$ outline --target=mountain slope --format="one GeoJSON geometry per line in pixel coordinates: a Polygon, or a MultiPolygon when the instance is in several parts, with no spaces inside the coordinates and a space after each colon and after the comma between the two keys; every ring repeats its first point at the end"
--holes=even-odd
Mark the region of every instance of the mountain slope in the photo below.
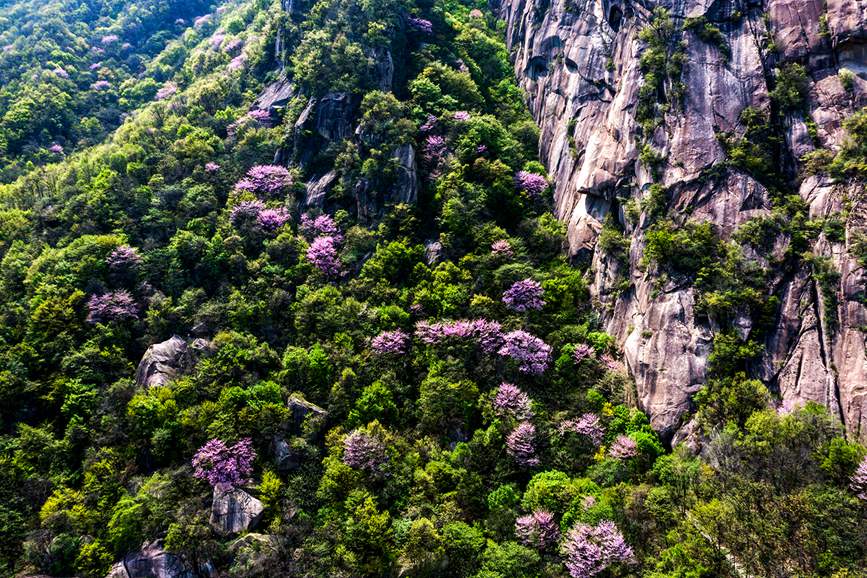
{"type": "MultiPolygon", "coordinates": [[[[730,334],[714,341],[713,378],[699,385],[690,447],[668,448],[639,405],[644,404],[663,436],[671,434],[630,376],[614,337],[603,331],[610,314],[591,299],[595,268],[567,253],[567,226],[557,220],[564,184],[553,163],[550,178],[538,158],[539,133],[524,102],[504,40],[516,38],[485,3],[457,1],[249,0],[224,4],[149,61],[163,75],[106,140],[34,169],[0,188],[0,573],[19,576],[148,577],[390,576],[503,578],[547,576],[855,576],[867,562],[867,453],[820,404],[778,409],[764,383],[739,375],[757,350],[730,334]]],[[[701,223],[678,226],[664,218],[665,189],[655,188],[642,219],[657,218],[647,252],[674,283],[695,282],[708,306],[723,310],[735,297],[748,299],[751,313],[774,313],[762,297],[767,278],[701,223]]],[[[654,44],[671,67],[662,94],[676,84],[676,49],[668,56],[669,16],[657,14],[654,44]]],[[[597,244],[629,267],[630,240],[610,221],[597,244]]],[[[788,212],[774,222],[791,233],[799,266],[816,224],[788,220],[788,212]]],[[[863,152],[852,143],[830,165],[833,171],[857,171],[863,152]]],[[[767,191],[786,178],[773,156],[761,178],[767,191]]],[[[552,126],[540,115],[543,157],[552,126]]],[[[756,116],[749,124],[759,135],[774,135],[756,116]]],[[[727,146],[757,152],[733,133],[727,146]]],[[[649,124],[663,110],[646,100],[649,124]]],[[[539,78],[554,65],[535,67],[539,78]]]]}
{"type": "Polygon", "coordinates": [[[827,168],[827,161],[846,147],[846,127],[863,132],[853,114],[867,104],[863,54],[865,5],[861,2],[705,2],[661,3],[653,10],[641,2],[569,2],[554,1],[544,9],[522,1],[501,3],[517,73],[542,130],[541,151],[556,184],[557,213],[569,226],[570,252],[593,260],[594,281],[590,289],[603,310],[607,330],[617,339],[637,386],[637,402],[650,413],[653,426],[669,437],[679,430],[694,407],[692,397],[708,380],[723,376],[711,356],[733,339],[749,347],[733,360],[736,370],[762,379],[785,408],[811,401],[827,406],[855,437],[863,438],[862,416],[867,409],[864,280],[865,205],[863,172],[842,170],[842,162],[827,168]],[[712,238],[697,240],[694,232],[701,222],[713,224],[712,238]],[[713,257],[705,264],[696,259],[702,253],[713,257]]]}

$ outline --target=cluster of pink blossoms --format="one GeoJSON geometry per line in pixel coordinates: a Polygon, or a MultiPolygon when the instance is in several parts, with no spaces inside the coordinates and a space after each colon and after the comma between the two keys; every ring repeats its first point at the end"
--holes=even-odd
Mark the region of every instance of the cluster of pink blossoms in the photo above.
{"type": "Polygon", "coordinates": [[[491,245],[491,253],[496,256],[510,258],[514,256],[514,252],[512,247],[510,243],[504,239],[496,241],[491,245]]]}
{"type": "Polygon", "coordinates": [[[309,238],[319,236],[330,236],[335,238],[338,242],[342,241],[342,234],[339,227],[332,217],[326,213],[313,218],[306,214],[301,216],[300,227],[302,233],[309,238]]]}
{"type": "Polygon", "coordinates": [[[427,34],[432,34],[433,30],[432,22],[423,18],[410,16],[407,20],[408,24],[414,29],[420,32],[427,34]]]}
{"type": "Polygon", "coordinates": [[[566,420],[560,424],[558,430],[561,435],[569,432],[573,432],[588,437],[593,443],[597,447],[602,444],[605,431],[597,415],[590,413],[585,413],[577,419],[566,420]]]}
{"type": "Polygon", "coordinates": [[[514,283],[509,289],[505,291],[502,297],[502,301],[512,310],[518,312],[524,312],[532,310],[541,310],[545,304],[543,297],[544,291],[540,283],[532,279],[528,278],[514,283]]]}
{"type": "Polygon", "coordinates": [[[416,334],[422,342],[431,345],[437,345],[451,340],[476,342],[485,353],[494,353],[511,359],[517,363],[520,372],[530,374],[542,374],[547,370],[551,355],[551,347],[539,338],[525,331],[519,330],[503,334],[502,327],[499,323],[482,319],[432,323],[423,320],[416,324],[416,334]]]}
{"type": "Polygon", "coordinates": [[[372,339],[371,346],[372,350],[376,353],[381,354],[402,354],[406,353],[410,339],[408,334],[400,330],[382,332],[372,339]]]}
{"type": "Polygon", "coordinates": [[[540,462],[536,454],[535,440],[536,436],[536,430],[534,425],[528,421],[523,421],[506,437],[506,449],[508,454],[513,457],[518,464],[524,467],[533,467],[538,466],[540,462]]]}
{"type": "Polygon", "coordinates": [[[867,456],[861,462],[857,469],[850,479],[850,487],[859,499],[867,501],[867,456]]]}
{"type": "Polygon", "coordinates": [[[318,269],[328,277],[336,277],[340,275],[342,268],[337,249],[337,241],[334,237],[328,236],[322,236],[316,238],[309,246],[306,253],[307,259],[318,269]]]}
{"type": "Polygon", "coordinates": [[[540,375],[546,371],[551,357],[551,347],[539,338],[525,331],[518,330],[503,335],[503,344],[498,351],[499,355],[510,358],[517,362],[519,371],[526,374],[540,375]]]}
{"type": "Polygon", "coordinates": [[[627,459],[636,456],[638,452],[636,442],[628,436],[624,435],[619,435],[612,444],[609,449],[609,456],[615,459],[627,459]]]}
{"type": "Polygon", "coordinates": [[[496,415],[503,417],[510,417],[519,420],[527,420],[533,418],[533,413],[531,407],[531,401],[528,395],[514,385],[509,383],[502,383],[499,387],[493,401],[493,405],[496,415]]]}
{"type": "Polygon", "coordinates": [[[352,468],[374,472],[378,471],[387,459],[384,445],[380,440],[370,435],[359,430],[354,430],[345,437],[343,446],[344,450],[342,462],[352,468]]]}
{"type": "Polygon", "coordinates": [[[156,93],[156,100],[164,100],[169,98],[177,93],[178,87],[176,83],[170,81],[165,83],[156,93]]]}
{"type": "Polygon", "coordinates": [[[249,483],[256,454],[250,438],[244,438],[230,446],[221,440],[215,439],[210,440],[197,451],[192,460],[195,477],[207,481],[212,487],[222,490],[228,490],[249,483]]]}
{"type": "Polygon", "coordinates": [[[561,552],[565,558],[565,564],[572,578],[590,578],[599,574],[615,563],[632,561],[634,557],[632,549],[626,542],[616,525],[610,521],[602,521],[596,526],[580,523],[576,524],[569,532],[561,548],[561,552]]]}
{"type": "Polygon", "coordinates": [[[427,165],[434,166],[441,162],[448,152],[448,147],[444,137],[437,135],[429,135],[425,140],[422,149],[422,158],[427,165]]]}
{"type": "Polygon", "coordinates": [[[560,537],[560,531],[553,514],[544,510],[537,510],[530,514],[517,518],[515,525],[515,534],[518,541],[524,545],[536,548],[541,550],[546,549],[556,544],[560,537]]]}
{"type": "Polygon", "coordinates": [[[230,214],[230,222],[237,228],[249,227],[251,226],[267,233],[274,233],[286,224],[291,221],[291,216],[286,208],[281,207],[275,208],[267,208],[262,201],[256,200],[250,200],[248,201],[243,201],[234,206],[230,214]]]}
{"type": "Polygon", "coordinates": [[[538,199],[547,189],[549,185],[545,177],[539,174],[526,171],[519,171],[515,177],[515,183],[517,188],[528,194],[531,198],[538,199]]]}
{"type": "Polygon", "coordinates": [[[141,310],[132,296],[127,290],[119,290],[91,296],[87,303],[88,311],[87,321],[92,324],[118,322],[138,319],[141,310]]]}
{"type": "Polygon", "coordinates": [[[575,348],[573,354],[573,358],[576,364],[579,364],[586,359],[593,357],[595,352],[591,346],[587,344],[578,344],[575,348]]]}
{"type": "Polygon", "coordinates": [[[126,272],[134,269],[141,264],[142,258],[136,249],[127,245],[120,245],[113,250],[106,258],[106,263],[110,271],[115,272],[126,272]]]}
{"type": "Polygon", "coordinates": [[[485,353],[494,353],[500,348],[502,341],[501,325],[497,322],[480,319],[474,320],[461,320],[450,322],[431,323],[424,321],[419,321],[416,325],[416,334],[422,342],[431,345],[437,345],[450,340],[468,340],[476,342],[485,353]]]}
{"type": "Polygon", "coordinates": [[[285,167],[277,165],[257,165],[248,170],[245,177],[236,183],[235,188],[239,190],[247,191],[253,193],[259,193],[271,195],[283,192],[287,187],[291,186],[293,181],[290,172],[285,167]]]}

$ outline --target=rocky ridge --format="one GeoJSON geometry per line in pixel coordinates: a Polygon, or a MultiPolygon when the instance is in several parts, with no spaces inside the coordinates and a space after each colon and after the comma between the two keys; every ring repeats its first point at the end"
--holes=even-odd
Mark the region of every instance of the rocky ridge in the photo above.
{"type": "MultiPolygon", "coordinates": [[[[683,0],[655,2],[620,0],[553,0],[539,4],[525,0],[504,0],[499,8],[518,78],[541,131],[540,150],[554,183],[557,215],[567,224],[570,254],[592,262],[592,293],[636,383],[636,402],[650,414],[654,427],[670,439],[682,430],[692,407],[692,396],[706,381],[717,324],[697,310],[697,293],[690,284],[660,283],[655,270],[642,262],[650,218],[645,210],[637,219],[627,216],[628,201],[646,198],[655,182],[665,187],[668,213],[678,225],[690,220],[711,222],[720,238],[729,241],[740,226],[756,217],[769,216],[774,205],[767,187],[756,176],[729,163],[721,134],[743,136],[747,130],[741,114],[748,107],[777,114],[784,142],[779,157],[790,193],[797,193],[809,207],[810,218],[839,217],[843,222],[843,235],[820,234],[810,242],[809,252],[837,272],[823,283],[806,262],[769,278],[765,296],[780,299],[770,329],[759,336],[765,352],[749,373],[762,379],[786,409],[812,400],[826,405],[855,437],[867,440],[867,359],[865,355],[865,271],[857,260],[855,238],[864,232],[867,213],[863,184],[838,183],[825,176],[808,176],[799,159],[819,146],[836,152],[845,140],[844,120],[867,103],[867,0],[683,0]],[[667,9],[674,27],[668,62],[680,57],[683,74],[662,83],[668,97],[682,86],[682,101],[669,107],[653,131],[642,130],[641,90],[646,80],[639,58],[647,46],[638,33],[652,23],[657,6],[667,9]],[[804,66],[810,82],[805,113],[774,111],[771,96],[779,71],[793,62],[804,66]],[[625,259],[617,260],[596,244],[607,220],[621,228],[629,244],[625,259]],[[649,146],[659,160],[654,168],[642,156],[649,146]],[[701,34],[704,22],[718,29],[719,36],[701,34]],[[846,87],[840,76],[843,68],[855,74],[846,87]]],[[[753,333],[755,321],[744,314],[733,322],[743,340],[753,333]]],[[[790,240],[782,236],[775,240],[771,254],[783,253],[790,240]]],[[[769,257],[743,249],[748,257],[766,265],[769,257]]]]}

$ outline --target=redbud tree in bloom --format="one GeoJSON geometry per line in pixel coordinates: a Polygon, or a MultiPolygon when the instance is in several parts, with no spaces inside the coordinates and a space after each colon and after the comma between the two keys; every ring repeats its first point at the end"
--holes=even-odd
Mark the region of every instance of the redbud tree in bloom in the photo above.
{"type": "Polygon", "coordinates": [[[92,324],[102,323],[119,322],[138,319],[140,310],[131,294],[125,290],[119,290],[91,296],[87,303],[88,311],[87,321],[92,324]]]}
{"type": "Polygon", "coordinates": [[[600,421],[599,417],[591,413],[586,413],[579,418],[562,422],[558,428],[561,435],[569,432],[573,432],[585,436],[590,439],[595,446],[600,446],[603,440],[605,431],[600,421]]]}
{"type": "Polygon", "coordinates": [[[409,343],[409,335],[400,330],[382,332],[372,339],[371,346],[372,350],[378,354],[402,354],[406,353],[409,343]]]}
{"type": "Polygon", "coordinates": [[[579,523],[570,530],[561,546],[561,552],[565,558],[565,564],[572,578],[588,578],[598,575],[613,564],[621,562],[630,562],[634,557],[632,549],[627,545],[621,533],[614,523],[609,521],[603,521],[595,526],[579,523]]]}
{"type": "Polygon", "coordinates": [[[228,490],[249,483],[256,454],[250,438],[244,438],[230,446],[218,438],[210,440],[197,451],[192,460],[195,478],[206,480],[212,487],[221,490],[228,490]]]}
{"type": "Polygon", "coordinates": [[[502,299],[505,304],[511,309],[518,312],[524,312],[532,310],[540,310],[544,307],[545,303],[543,299],[544,291],[541,285],[537,281],[528,278],[514,283],[508,290],[504,292],[502,299]]]}
{"type": "Polygon", "coordinates": [[[245,177],[235,184],[235,188],[253,193],[258,193],[270,195],[281,193],[288,187],[292,185],[292,178],[290,172],[285,167],[277,165],[257,165],[248,170],[245,177]]]}
{"type": "Polygon", "coordinates": [[[518,189],[525,192],[528,196],[534,199],[539,199],[549,186],[545,177],[539,174],[526,171],[519,171],[515,177],[515,184],[518,189]]]}
{"type": "Polygon", "coordinates": [[[619,435],[612,444],[609,449],[609,456],[616,459],[628,459],[637,455],[637,444],[633,439],[625,435],[619,435]]]}
{"type": "Polygon", "coordinates": [[[494,412],[501,417],[510,417],[519,420],[526,420],[532,418],[531,401],[528,395],[522,391],[515,385],[508,383],[502,383],[499,387],[493,401],[494,412]]]}
{"type": "Polygon", "coordinates": [[[408,24],[414,29],[425,34],[432,34],[433,30],[432,22],[426,19],[418,17],[412,17],[412,16],[407,19],[408,24]]]}
{"type": "Polygon", "coordinates": [[[354,430],[347,435],[344,440],[344,451],[342,460],[344,464],[355,469],[359,469],[374,472],[378,471],[385,462],[387,458],[384,446],[380,440],[370,435],[359,430],[354,430]]]}
{"type": "Polygon", "coordinates": [[[589,359],[593,357],[595,352],[591,346],[587,344],[577,344],[573,353],[573,358],[576,364],[579,364],[586,359],[589,359]]]}
{"type": "Polygon", "coordinates": [[[324,214],[312,218],[306,214],[301,216],[300,228],[302,233],[309,238],[320,236],[329,236],[334,238],[338,243],[342,241],[342,234],[339,227],[330,215],[324,214]]]}
{"type": "Polygon", "coordinates": [[[523,373],[539,375],[546,371],[551,357],[551,347],[539,338],[520,329],[503,335],[503,344],[498,351],[499,355],[513,359],[518,365],[518,369],[523,373]]]}
{"type": "Polygon", "coordinates": [[[308,260],[327,277],[338,277],[341,271],[341,264],[338,255],[335,238],[330,236],[323,236],[315,239],[308,248],[306,254],[308,260]]]}
{"type": "Polygon", "coordinates": [[[502,239],[493,243],[491,247],[491,253],[496,256],[510,258],[514,256],[513,248],[508,240],[502,239]]]}
{"type": "Polygon", "coordinates": [[[857,469],[850,479],[850,487],[859,499],[867,501],[867,456],[862,461],[857,469]]]}
{"type": "Polygon", "coordinates": [[[497,322],[482,319],[460,321],[431,323],[425,321],[419,321],[416,325],[416,334],[421,341],[430,345],[436,345],[451,341],[476,343],[486,353],[494,353],[499,349],[502,343],[501,325],[497,322]]]}
{"type": "Polygon", "coordinates": [[[558,525],[550,512],[542,510],[537,510],[531,514],[517,518],[515,526],[515,535],[519,542],[526,546],[533,547],[542,550],[550,547],[556,544],[560,537],[560,533],[558,525]]]}
{"type": "Polygon", "coordinates": [[[536,456],[535,440],[536,436],[536,430],[534,425],[530,422],[524,421],[517,426],[506,438],[506,445],[507,453],[514,458],[519,465],[526,467],[533,467],[539,465],[539,460],[536,456]]]}
{"type": "Polygon", "coordinates": [[[106,263],[110,271],[120,273],[128,272],[138,267],[142,263],[142,258],[136,249],[127,245],[120,245],[111,252],[106,259],[106,263]]]}

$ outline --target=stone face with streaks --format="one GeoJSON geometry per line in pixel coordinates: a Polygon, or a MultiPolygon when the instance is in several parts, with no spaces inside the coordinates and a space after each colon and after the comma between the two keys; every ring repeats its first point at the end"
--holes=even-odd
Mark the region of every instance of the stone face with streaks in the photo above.
{"type": "MultiPolygon", "coordinates": [[[[806,67],[810,81],[806,112],[783,117],[784,169],[814,217],[845,216],[843,239],[820,236],[809,249],[839,273],[839,281],[819,284],[807,262],[788,272],[772,272],[766,294],[781,302],[765,344],[766,352],[753,370],[788,408],[812,400],[826,405],[854,436],[867,439],[862,416],[867,410],[867,363],[865,359],[865,272],[854,254],[855,239],[866,230],[864,185],[834,184],[826,177],[805,177],[798,159],[819,147],[837,150],[845,140],[844,120],[867,103],[867,0],[665,0],[652,4],[619,0],[501,0],[499,8],[518,79],[540,130],[540,152],[555,185],[555,210],[567,225],[570,252],[591,262],[591,289],[609,332],[617,339],[636,384],[638,405],[647,411],[655,428],[668,438],[685,439],[687,434],[677,435],[692,407],[692,396],[707,382],[707,362],[718,326],[695,309],[698,296],[693,288],[670,283],[660,288],[658,273],[642,263],[649,215],[628,220],[624,201],[643,199],[653,181],[666,187],[669,216],[679,225],[690,219],[711,222],[721,238],[727,241],[749,219],[769,215],[774,207],[768,190],[750,174],[727,165],[720,135],[744,136],[741,113],[748,107],[769,112],[776,68],[798,61],[806,67]],[[685,56],[683,68],[684,99],[669,110],[654,134],[643,136],[635,114],[643,78],[639,60],[645,47],[638,34],[650,22],[655,5],[669,9],[685,56]],[[617,263],[595,244],[607,218],[619,223],[630,243],[627,263],[617,263]],[[679,31],[686,18],[703,18],[720,29],[724,45],[704,40],[693,30],[679,31]],[[663,159],[656,176],[639,159],[645,142],[663,159]],[[846,90],[837,75],[841,67],[857,73],[851,90],[846,90]],[[776,55],[768,50],[769,38],[777,47],[776,55]]],[[[766,256],[746,247],[743,254],[765,266],[784,253],[790,240],[780,236],[766,256]]],[[[742,338],[750,337],[753,321],[741,315],[733,325],[742,338]]]]}

